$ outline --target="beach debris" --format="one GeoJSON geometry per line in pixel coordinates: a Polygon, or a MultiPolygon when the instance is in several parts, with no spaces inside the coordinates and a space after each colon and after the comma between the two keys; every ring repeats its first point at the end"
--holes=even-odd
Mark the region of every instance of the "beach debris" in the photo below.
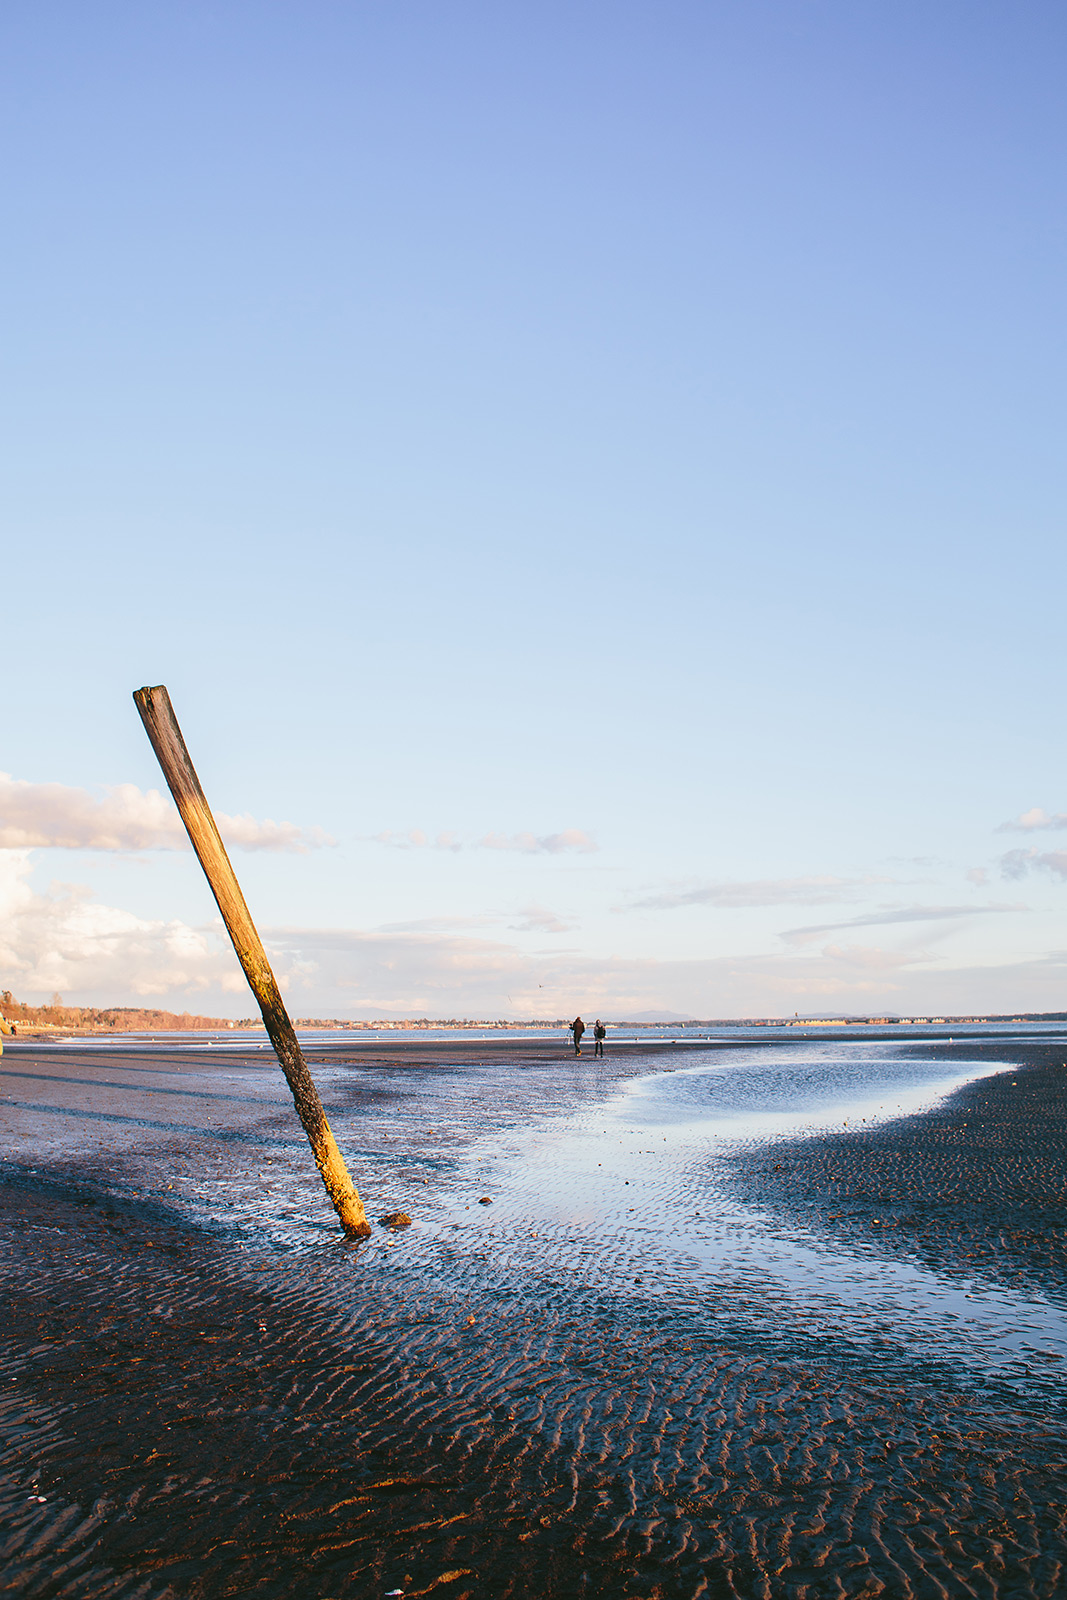
{"type": "Polygon", "coordinates": [[[410,1216],[403,1212],[397,1211],[382,1216],[378,1219],[381,1226],[390,1227],[395,1229],[407,1227],[413,1224],[410,1216]]]}
{"type": "Polygon", "coordinates": [[[205,873],[237,955],[261,1011],[265,1027],[292,1092],[296,1109],[307,1135],[317,1167],[347,1237],[366,1238],[372,1231],[361,1199],[354,1186],[331,1129],[261,941],[249,911],[185,743],[166,688],[162,685],[135,690],[133,698],[196,854],[205,873]]]}
{"type": "Polygon", "coordinates": [[[491,1198],[487,1196],[484,1196],[480,1198],[478,1203],[482,1205],[490,1205],[493,1203],[491,1198]]]}

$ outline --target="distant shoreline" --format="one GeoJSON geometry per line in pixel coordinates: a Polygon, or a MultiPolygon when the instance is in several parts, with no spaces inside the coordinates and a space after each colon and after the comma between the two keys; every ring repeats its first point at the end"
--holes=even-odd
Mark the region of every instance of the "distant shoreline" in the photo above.
{"type": "MultiPolygon", "coordinates": [[[[1067,1029],[1067,1018],[1055,1013],[1036,1016],[926,1021],[891,1021],[855,1019],[846,1026],[824,1020],[752,1020],[675,1024],[607,1022],[607,1048],[631,1045],[642,1047],[797,1043],[956,1042],[1012,1038],[1047,1038],[1050,1030],[1067,1029]]],[[[491,1038],[501,1044],[519,1045],[532,1035],[547,1036],[570,1049],[569,1023],[558,1021],[336,1022],[296,1018],[295,1026],[307,1049],[357,1051],[374,1048],[448,1044],[449,1038],[466,1048],[471,1040],[491,1038]]],[[[215,1025],[102,1027],[16,1021],[4,1042],[8,1050],[21,1044],[130,1040],[239,1047],[243,1039],[260,1050],[267,1043],[263,1022],[224,1023],[215,1025]]],[[[583,1054],[593,1054],[588,1032],[583,1045],[583,1054]]]]}

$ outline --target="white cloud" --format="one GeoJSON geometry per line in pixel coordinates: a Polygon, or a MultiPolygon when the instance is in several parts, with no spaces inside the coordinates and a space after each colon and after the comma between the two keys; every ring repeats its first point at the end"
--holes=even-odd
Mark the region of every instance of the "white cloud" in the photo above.
{"type": "MultiPolygon", "coordinates": [[[[48,848],[85,849],[104,851],[178,850],[190,848],[185,831],[173,802],[157,790],[142,791],[132,783],[109,787],[100,798],[86,790],[57,783],[32,783],[0,773],[0,849],[48,848]]],[[[289,822],[259,821],[247,813],[232,817],[219,812],[216,819],[225,843],[247,850],[302,852],[334,842],[318,828],[306,829],[289,822]]]]}
{"type": "Polygon", "coordinates": [[[248,991],[237,960],[222,930],[196,929],[179,921],[150,920],[97,902],[86,888],[54,883],[46,894],[35,893],[27,881],[31,868],[27,851],[0,851],[0,968],[5,986],[22,998],[56,992],[83,997],[76,1003],[115,1004],[130,1000],[181,998],[212,991],[228,996],[248,991]]]}
{"type": "Polygon", "coordinates": [[[528,831],[510,836],[492,833],[477,841],[480,848],[517,852],[525,854],[558,854],[566,852],[593,853],[599,848],[588,834],[579,829],[566,829],[561,832],[537,837],[528,831]]]}
{"type": "Polygon", "coordinates": [[[829,875],[774,880],[726,881],[661,892],[634,901],[619,910],[646,909],[662,910],[694,905],[707,905],[729,909],[738,909],[788,904],[818,905],[846,901],[854,897],[857,890],[892,880],[870,878],[850,879],[829,875]]]}
{"type": "Polygon", "coordinates": [[[564,1017],[587,1011],[621,1019],[657,1009],[703,1018],[790,1014],[811,1004],[855,1011],[978,1012],[1058,1008],[1067,974],[1067,955],[1005,966],[950,969],[919,952],[906,955],[866,947],[829,945],[822,951],[684,960],[588,956],[573,951],[524,953],[513,945],[487,938],[345,930],[271,930],[271,948],[282,952],[289,969],[299,960],[303,975],[290,991],[297,1006],[303,985],[325,999],[313,1002],[316,1015],[471,1017],[564,1017]]]}
{"type": "Polygon", "coordinates": [[[831,944],[824,947],[822,954],[828,960],[864,970],[885,970],[927,963],[931,958],[925,953],[890,952],[878,947],[853,945],[841,946],[831,944]]]}
{"type": "Polygon", "coordinates": [[[1028,909],[1023,903],[1006,905],[964,906],[920,906],[893,908],[860,916],[837,923],[805,926],[785,931],[779,936],[791,945],[812,942],[824,934],[855,928],[918,922],[942,921],[985,914],[999,914],[1024,911],[1028,909]]]}
{"type": "Polygon", "coordinates": [[[480,839],[465,844],[454,832],[440,832],[432,838],[419,828],[403,832],[388,830],[373,836],[373,841],[392,848],[405,849],[418,849],[429,848],[457,852],[465,848],[473,848],[509,851],[525,854],[559,854],[571,851],[582,853],[595,852],[599,847],[587,833],[577,829],[567,829],[557,833],[539,836],[527,831],[510,835],[492,832],[480,839]]]}
{"type": "Polygon", "coordinates": [[[1040,852],[1035,849],[1018,849],[1008,852],[1000,858],[1001,873],[1008,880],[1021,880],[1032,870],[1046,871],[1062,881],[1067,879],[1067,852],[1040,852]]]}
{"type": "Polygon", "coordinates": [[[547,908],[537,905],[532,905],[522,909],[518,914],[519,920],[509,925],[517,931],[529,932],[562,933],[572,931],[575,926],[573,921],[562,918],[547,908]]]}
{"type": "Polygon", "coordinates": [[[466,932],[473,930],[499,930],[502,925],[515,931],[560,933],[571,931],[576,924],[541,905],[530,905],[510,912],[496,911],[464,916],[438,916],[410,919],[381,925],[378,931],[385,934],[407,933],[416,934],[433,934],[466,932]]]}
{"type": "Polygon", "coordinates": [[[478,928],[495,927],[499,920],[498,916],[483,913],[473,915],[437,916],[409,919],[381,925],[380,931],[387,933],[451,933],[478,928]]]}
{"type": "MultiPolygon", "coordinates": [[[[818,1006],[857,1012],[951,1013],[1053,1009],[1061,1005],[1067,974],[1067,953],[1012,965],[947,969],[918,952],[907,956],[855,944],[827,944],[818,954],[805,951],[687,960],[585,955],[569,950],[526,952],[508,941],[442,924],[410,929],[264,929],[267,947],[294,1014],[375,1016],[564,1017],[582,1010],[620,1019],[655,1010],[699,1017],[774,1016],[818,1006]]],[[[222,928],[143,918],[96,901],[86,889],[59,885],[40,895],[27,882],[30,866],[25,852],[0,852],[0,977],[21,999],[42,999],[57,991],[76,1004],[153,1004],[220,1015],[245,1016],[255,1008],[222,928]]]]}
{"type": "Polygon", "coordinates": [[[1018,831],[1029,832],[1039,830],[1060,830],[1067,829],[1067,813],[1049,814],[1039,807],[1035,807],[1012,820],[1001,824],[997,831],[1018,831]]]}
{"type": "Polygon", "coordinates": [[[259,820],[244,812],[235,816],[219,813],[217,819],[219,830],[226,844],[250,851],[262,850],[306,854],[309,850],[332,846],[337,842],[320,827],[302,827],[290,822],[276,822],[270,818],[259,820]]]}
{"type": "Polygon", "coordinates": [[[981,867],[974,867],[967,870],[965,876],[967,881],[978,887],[984,886],[988,880],[988,869],[981,867]]]}
{"type": "Polygon", "coordinates": [[[413,849],[432,848],[442,850],[459,851],[464,847],[453,832],[439,832],[432,841],[421,829],[412,829],[405,832],[386,830],[373,836],[373,841],[392,848],[408,850],[413,849]]]}

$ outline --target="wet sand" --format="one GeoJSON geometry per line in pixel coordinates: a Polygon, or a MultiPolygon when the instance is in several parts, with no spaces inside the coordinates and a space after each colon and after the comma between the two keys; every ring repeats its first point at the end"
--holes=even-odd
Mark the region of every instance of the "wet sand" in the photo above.
{"type": "MultiPolygon", "coordinates": [[[[356,1248],[340,1242],[273,1062],[245,1049],[9,1047],[2,1058],[4,1331],[0,1367],[0,1474],[6,1593],[47,1597],[342,1597],[386,1594],[461,1596],[1057,1596],[1067,1587],[1067,1430],[1057,1353],[1046,1336],[1025,1337],[1003,1370],[945,1342],[942,1359],[907,1347],[908,1312],[862,1332],[864,1311],[805,1328],[803,1302],[767,1314],[770,1278],[740,1259],[707,1263],[683,1210],[692,1202],[695,1162],[637,1150],[602,1180],[611,1193],[595,1213],[572,1206],[566,1181],[544,1201],[529,1163],[531,1127],[548,1157],[575,1107],[608,1107],[629,1077],[690,1065],[685,1051],[572,1058],[556,1040],[509,1040],[312,1049],[325,1100],[373,1215],[403,1208],[417,1226],[356,1248]]],[[[929,1111],[869,1128],[738,1144],[714,1159],[715,1190],[783,1239],[886,1275],[919,1268],[948,1296],[941,1321],[999,1287],[1048,1314],[1064,1304],[1067,1071],[1062,1043],[966,1042],[966,1055],[1019,1066],[969,1084],[929,1111]]],[[[952,1061],[958,1048],[924,1044],[916,1053],[952,1061]]]]}

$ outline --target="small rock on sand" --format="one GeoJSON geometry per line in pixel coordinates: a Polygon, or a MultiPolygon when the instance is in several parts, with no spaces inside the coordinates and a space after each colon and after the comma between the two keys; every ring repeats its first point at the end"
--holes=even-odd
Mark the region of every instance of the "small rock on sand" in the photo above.
{"type": "Polygon", "coordinates": [[[385,1227],[400,1228],[412,1225],[412,1218],[403,1212],[393,1212],[379,1218],[380,1225],[385,1227]]]}

